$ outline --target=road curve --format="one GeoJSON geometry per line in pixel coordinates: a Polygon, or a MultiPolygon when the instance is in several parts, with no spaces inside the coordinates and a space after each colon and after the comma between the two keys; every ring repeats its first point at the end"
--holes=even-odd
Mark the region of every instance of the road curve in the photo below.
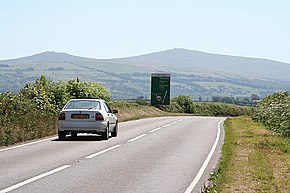
{"type": "Polygon", "coordinates": [[[179,117],[167,117],[151,118],[120,123],[119,136],[106,141],[97,136],[91,135],[82,135],[73,140],[69,138],[64,141],[58,141],[55,137],[4,149],[0,149],[0,193],[9,192],[33,193],[42,192],[101,192],[118,193],[122,192],[135,193],[139,192],[166,193],[180,193],[199,192],[209,176],[209,174],[216,165],[223,141],[223,135],[222,122],[225,118],[181,116],[179,117]]]}

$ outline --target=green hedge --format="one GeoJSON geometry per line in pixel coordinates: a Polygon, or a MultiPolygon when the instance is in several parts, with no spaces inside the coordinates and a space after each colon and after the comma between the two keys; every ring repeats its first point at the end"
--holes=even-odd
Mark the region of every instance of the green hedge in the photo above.
{"type": "Polygon", "coordinates": [[[162,106],[162,108],[166,110],[166,111],[178,113],[187,113],[195,115],[208,116],[235,116],[248,115],[248,116],[252,115],[254,111],[254,107],[241,106],[229,104],[220,103],[212,102],[193,102],[190,96],[179,96],[177,97],[176,97],[171,100],[171,104],[168,106],[162,106]]]}
{"type": "Polygon", "coordinates": [[[28,84],[18,93],[0,93],[0,146],[10,145],[16,143],[51,135],[56,133],[57,129],[57,125],[56,123],[59,111],[68,100],[72,98],[101,98],[110,101],[111,99],[111,93],[107,91],[107,89],[97,83],[91,82],[82,82],[78,79],[65,82],[53,82],[44,76],[42,76],[36,80],[34,84],[28,84]]]}
{"type": "Polygon", "coordinates": [[[287,90],[283,92],[275,93],[263,99],[259,105],[254,115],[253,114],[253,119],[263,124],[268,128],[282,135],[286,136],[290,136],[290,94],[287,90]]]}

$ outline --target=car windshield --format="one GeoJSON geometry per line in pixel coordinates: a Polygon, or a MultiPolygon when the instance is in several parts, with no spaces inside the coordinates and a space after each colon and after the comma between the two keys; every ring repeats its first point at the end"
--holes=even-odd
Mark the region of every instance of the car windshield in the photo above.
{"type": "Polygon", "coordinates": [[[97,101],[93,101],[81,100],[79,101],[71,101],[66,105],[64,109],[93,109],[100,110],[100,103],[97,101]]]}

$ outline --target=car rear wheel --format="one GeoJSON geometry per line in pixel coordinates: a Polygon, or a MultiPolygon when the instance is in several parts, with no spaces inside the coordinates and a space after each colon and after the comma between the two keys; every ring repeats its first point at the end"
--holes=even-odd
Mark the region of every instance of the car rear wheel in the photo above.
{"type": "Polygon", "coordinates": [[[60,131],[59,130],[58,135],[59,140],[64,140],[66,137],[66,132],[62,131],[60,131]]]}
{"type": "Polygon", "coordinates": [[[118,122],[117,122],[112,133],[111,132],[112,137],[117,137],[118,133],[118,122]]]}
{"type": "Polygon", "coordinates": [[[77,136],[77,132],[71,132],[71,136],[72,138],[76,138],[77,136]]]}
{"type": "Polygon", "coordinates": [[[103,139],[108,140],[109,138],[109,126],[107,126],[106,129],[106,131],[102,133],[102,135],[103,139]]]}

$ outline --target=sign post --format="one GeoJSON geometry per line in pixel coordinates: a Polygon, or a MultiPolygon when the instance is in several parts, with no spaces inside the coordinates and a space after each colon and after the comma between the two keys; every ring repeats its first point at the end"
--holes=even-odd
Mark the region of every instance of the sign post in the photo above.
{"type": "Polygon", "coordinates": [[[170,74],[166,73],[152,73],[151,76],[151,105],[169,105],[170,103],[170,74]]]}

